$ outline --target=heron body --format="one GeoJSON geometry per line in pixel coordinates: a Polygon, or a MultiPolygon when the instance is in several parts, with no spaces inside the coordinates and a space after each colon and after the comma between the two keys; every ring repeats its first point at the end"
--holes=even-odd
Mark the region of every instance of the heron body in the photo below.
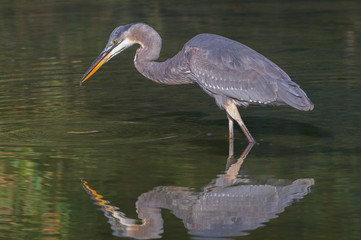
{"type": "Polygon", "coordinates": [[[135,67],[141,74],[155,82],[169,85],[197,83],[206,93],[215,98],[217,105],[222,109],[226,110],[229,121],[229,139],[233,140],[233,120],[237,121],[250,142],[254,142],[253,138],[246,127],[237,109],[237,105],[246,107],[250,104],[273,105],[289,105],[297,109],[305,111],[312,110],[314,106],[303,90],[297,84],[293,82],[287,74],[274,63],[254,50],[236,41],[215,34],[199,34],[187,42],[179,53],[164,62],[157,62],[161,49],[162,40],[158,33],[151,27],[143,23],[135,23],[117,27],[111,34],[105,48],[82,77],[81,84],[85,81],[105,63],[113,57],[134,44],[140,45],[136,52],[134,60],[135,67]]]}

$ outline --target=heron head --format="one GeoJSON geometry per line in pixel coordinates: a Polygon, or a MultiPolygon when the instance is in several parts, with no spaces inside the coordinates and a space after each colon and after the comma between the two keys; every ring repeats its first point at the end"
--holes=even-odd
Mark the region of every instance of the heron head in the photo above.
{"type": "Polygon", "coordinates": [[[92,75],[105,63],[115,56],[131,46],[137,42],[132,39],[130,31],[131,27],[135,24],[129,24],[124,26],[120,26],[114,29],[110,35],[107,45],[104,49],[94,61],[85,73],[81,79],[80,84],[84,82],[92,75]]]}

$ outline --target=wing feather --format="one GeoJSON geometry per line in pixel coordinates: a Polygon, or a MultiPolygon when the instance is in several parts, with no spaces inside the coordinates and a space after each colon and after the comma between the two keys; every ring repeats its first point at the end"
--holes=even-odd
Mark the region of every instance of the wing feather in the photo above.
{"type": "Polygon", "coordinates": [[[190,68],[194,75],[197,83],[207,92],[212,95],[220,95],[231,98],[241,105],[248,105],[248,103],[260,103],[267,104],[277,101],[277,94],[278,88],[277,83],[277,79],[283,78],[287,80],[289,77],[282,70],[269,60],[260,54],[244,45],[235,41],[220,36],[208,34],[201,34],[192,39],[186,44],[185,48],[188,58],[190,68]]]}
{"type": "Polygon", "coordinates": [[[294,83],[286,73],[274,63],[262,55],[250,48],[236,41],[220,36],[212,34],[201,34],[196,36],[186,43],[183,49],[189,65],[189,69],[193,72],[194,79],[207,93],[216,98],[217,104],[222,105],[220,99],[232,99],[239,105],[248,106],[249,103],[268,104],[270,103],[274,105],[287,104],[297,109],[306,111],[312,110],[314,106],[303,90],[295,83],[294,83]]]}

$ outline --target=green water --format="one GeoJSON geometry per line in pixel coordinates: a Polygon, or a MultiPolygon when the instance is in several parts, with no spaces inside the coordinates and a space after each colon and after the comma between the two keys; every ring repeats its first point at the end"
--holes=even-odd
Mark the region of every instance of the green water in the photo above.
{"type": "MultiPolygon", "coordinates": [[[[358,239],[361,234],[361,173],[361,130],[360,94],[361,90],[361,1],[343,1],[97,1],[93,0],[41,1],[3,0],[0,4],[0,239],[118,239],[122,237],[176,239],[336,239],[358,239]],[[316,107],[312,112],[303,112],[287,107],[268,107],[252,106],[245,110],[240,109],[245,122],[258,144],[253,147],[241,164],[228,160],[228,122],[224,111],[219,110],[214,101],[196,85],[164,86],[145,79],[133,66],[135,47],[129,49],[106,64],[80,88],[79,79],[105,45],[111,31],[117,26],[134,22],[146,22],[157,30],[164,39],[160,61],[175,55],[187,40],[201,32],[216,33],[237,40],[255,49],[278,64],[305,90],[316,107]],[[246,195],[243,200],[234,196],[253,186],[258,187],[255,195],[246,195]],[[151,215],[147,228],[142,230],[138,214],[151,215]],[[295,183],[302,183],[293,195],[286,195],[295,183]],[[239,175],[230,174],[229,166],[237,171],[239,175]],[[215,201],[213,193],[222,197],[215,201]],[[81,183],[87,181],[88,191],[81,183]],[[213,225],[206,231],[207,222],[213,225]]],[[[240,129],[235,128],[235,162],[247,148],[247,141],[240,129]]]]}

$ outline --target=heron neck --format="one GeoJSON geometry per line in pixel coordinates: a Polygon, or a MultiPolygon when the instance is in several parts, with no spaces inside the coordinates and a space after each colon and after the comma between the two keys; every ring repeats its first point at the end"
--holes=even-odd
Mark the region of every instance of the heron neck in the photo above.
{"type": "Polygon", "coordinates": [[[163,62],[157,62],[158,57],[155,59],[148,59],[143,56],[149,56],[147,51],[155,51],[150,49],[149,50],[145,49],[139,48],[136,55],[134,60],[135,66],[140,73],[144,76],[153,81],[158,83],[170,85],[187,84],[194,82],[189,73],[188,66],[181,52],[169,59],[163,62]]]}
{"type": "Polygon", "coordinates": [[[146,77],[154,81],[159,82],[158,80],[162,78],[162,74],[163,70],[162,65],[163,64],[155,62],[159,57],[161,49],[162,40],[159,34],[152,28],[147,25],[142,24],[137,31],[137,35],[133,36],[136,40],[141,46],[137,49],[134,61],[135,66],[140,73],[146,77]]]}
{"type": "Polygon", "coordinates": [[[138,60],[136,55],[135,64],[135,66],[140,73],[144,76],[153,81],[159,83],[165,83],[166,81],[165,71],[164,64],[160,62],[150,61],[138,60]]]}
{"type": "Polygon", "coordinates": [[[147,25],[142,24],[137,31],[137,35],[133,36],[136,42],[137,42],[142,46],[138,48],[135,56],[134,61],[135,66],[140,73],[144,76],[150,79],[155,82],[165,84],[183,84],[192,82],[185,76],[181,70],[184,67],[182,67],[185,63],[182,58],[181,54],[178,54],[172,58],[169,59],[164,62],[157,62],[159,57],[162,45],[162,40],[159,34],[152,28],[147,25]]]}

